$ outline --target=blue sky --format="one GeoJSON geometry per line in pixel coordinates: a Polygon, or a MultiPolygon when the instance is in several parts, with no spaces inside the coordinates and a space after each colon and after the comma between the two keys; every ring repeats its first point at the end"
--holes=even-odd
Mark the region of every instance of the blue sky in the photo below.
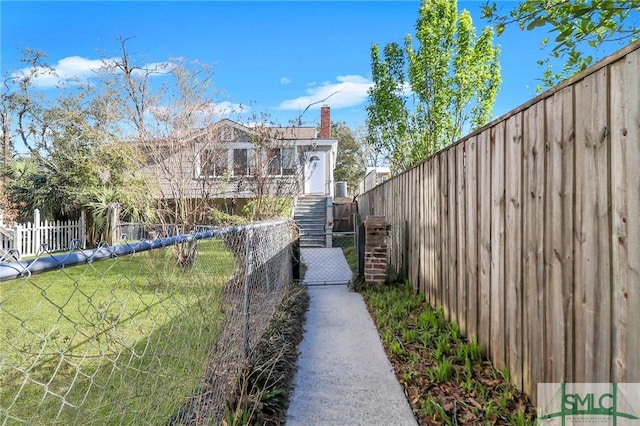
{"type": "MultiPolygon", "coordinates": [[[[19,61],[22,49],[29,47],[46,51],[50,64],[69,74],[84,72],[101,57],[117,56],[119,37],[134,37],[128,44],[129,50],[142,55],[149,62],[159,62],[172,57],[182,57],[213,65],[215,70],[215,86],[223,92],[219,100],[226,105],[245,104],[255,113],[267,112],[283,124],[294,118],[310,103],[337,91],[327,102],[332,108],[332,119],[344,121],[353,128],[365,122],[366,91],[371,82],[370,49],[373,42],[382,45],[392,41],[401,42],[406,34],[413,32],[419,9],[420,1],[257,1],[208,1],[186,2],[157,1],[125,2],[118,1],[96,2],[65,1],[61,2],[4,1],[0,3],[1,68],[2,76],[24,67],[19,61]]],[[[496,42],[500,45],[503,83],[493,113],[497,117],[534,97],[542,70],[535,62],[544,56],[538,44],[547,31],[524,32],[509,26],[496,42]]],[[[460,1],[457,7],[469,9],[477,29],[487,25],[480,18],[480,7],[485,1],[460,1]]],[[[308,125],[317,125],[320,105],[316,105],[302,117],[308,125]]],[[[515,2],[502,2],[502,6],[509,10],[515,2]]]]}

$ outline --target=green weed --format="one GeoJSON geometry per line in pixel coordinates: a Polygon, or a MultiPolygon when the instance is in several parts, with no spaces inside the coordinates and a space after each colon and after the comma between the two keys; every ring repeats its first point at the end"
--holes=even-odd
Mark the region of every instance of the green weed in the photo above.
{"type": "Polygon", "coordinates": [[[437,399],[430,397],[424,400],[423,400],[420,406],[420,411],[422,415],[426,417],[431,419],[439,424],[449,425],[453,425],[453,423],[442,406],[440,404],[437,399]]]}
{"type": "Polygon", "coordinates": [[[405,356],[406,352],[401,342],[396,339],[394,339],[389,345],[389,350],[392,355],[399,356],[405,356]]]}
{"type": "Polygon", "coordinates": [[[416,329],[405,329],[402,333],[402,339],[408,344],[413,344],[417,342],[420,332],[416,329]]]}

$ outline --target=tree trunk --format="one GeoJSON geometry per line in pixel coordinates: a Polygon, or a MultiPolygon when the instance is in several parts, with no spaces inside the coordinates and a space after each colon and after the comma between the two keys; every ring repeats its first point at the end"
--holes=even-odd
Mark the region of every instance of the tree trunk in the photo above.
{"type": "Polygon", "coordinates": [[[8,177],[9,172],[10,154],[10,116],[7,112],[3,112],[2,121],[3,143],[3,183],[6,184],[8,177]]]}

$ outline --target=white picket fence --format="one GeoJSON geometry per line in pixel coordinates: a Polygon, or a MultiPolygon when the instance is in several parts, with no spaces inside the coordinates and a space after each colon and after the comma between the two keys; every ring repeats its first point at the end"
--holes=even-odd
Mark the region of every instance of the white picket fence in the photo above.
{"type": "Polygon", "coordinates": [[[86,248],[86,222],[83,215],[78,221],[41,221],[40,212],[36,209],[33,215],[33,222],[29,222],[10,226],[4,224],[0,214],[0,258],[10,250],[17,250],[19,257],[35,255],[42,251],[51,252],[67,251],[74,240],[78,240],[80,248],[86,248]]]}

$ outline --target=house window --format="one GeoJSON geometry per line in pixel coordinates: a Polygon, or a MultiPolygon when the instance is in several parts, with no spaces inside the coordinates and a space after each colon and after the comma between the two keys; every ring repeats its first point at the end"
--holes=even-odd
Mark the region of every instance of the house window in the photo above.
{"type": "Polygon", "coordinates": [[[269,151],[269,174],[274,175],[291,175],[295,174],[296,165],[295,162],[295,148],[276,148],[269,151]]]}
{"type": "Polygon", "coordinates": [[[201,154],[201,176],[206,177],[223,177],[228,168],[228,157],[227,150],[219,149],[204,149],[201,154]]]}
{"type": "Polygon", "coordinates": [[[249,154],[248,149],[233,149],[233,172],[234,176],[248,176],[250,171],[249,166],[249,154]]]}

